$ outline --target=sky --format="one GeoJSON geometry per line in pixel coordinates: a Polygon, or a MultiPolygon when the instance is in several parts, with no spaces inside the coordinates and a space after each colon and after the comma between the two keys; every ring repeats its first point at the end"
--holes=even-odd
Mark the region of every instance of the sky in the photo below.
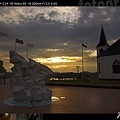
{"type": "Polygon", "coordinates": [[[28,48],[28,57],[42,64],[46,65],[55,72],[77,72],[76,66],[80,66],[80,73],[82,66],[82,43],[88,47],[83,49],[83,55],[84,71],[95,72],[97,71],[96,46],[98,44],[100,37],[101,27],[103,25],[106,36],[109,45],[113,44],[117,40],[119,39],[120,35],[120,7],[81,7],[77,6],[69,7],[42,7],[30,7],[0,7],[0,31],[8,34],[8,37],[0,36],[0,58],[4,63],[3,65],[8,72],[11,72],[11,68],[14,65],[9,62],[9,50],[15,50],[15,40],[16,38],[24,41],[24,44],[20,44],[16,43],[16,52],[26,58],[27,56],[27,43],[34,44],[34,48],[28,48]]]}

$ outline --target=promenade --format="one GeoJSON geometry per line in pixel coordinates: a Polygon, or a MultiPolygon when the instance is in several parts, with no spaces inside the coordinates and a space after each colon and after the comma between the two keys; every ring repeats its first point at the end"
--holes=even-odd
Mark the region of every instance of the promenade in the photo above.
{"type": "Polygon", "coordinates": [[[59,99],[59,100],[52,103],[53,104],[39,106],[35,107],[16,107],[5,105],[4,106],[3,101],[7,99],[12,97],[12,92],[10,86],[10,84],[1,84],[0,87],[0,113],[113,113],[117,114],[120,110],[120,89],[116,89],[108,88],[110,89],[104,88],[85,87],[65,86],[51,85],[47,85],[47,87],[48,87],[52,90],[53,94],[52,96],[60,98],[59,99]]]}

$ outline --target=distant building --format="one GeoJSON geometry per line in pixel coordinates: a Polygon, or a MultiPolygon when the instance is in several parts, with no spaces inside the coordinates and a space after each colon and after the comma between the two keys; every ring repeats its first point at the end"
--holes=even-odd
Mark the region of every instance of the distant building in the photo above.
{"type": "Polygon", "coordinates": [[[98,75],[99,79],[112,80],[120,80],[120,39],[118,39],[115,43],[110,46],[108,45],[104,31],[103,26],[101,29],[101,33],[99,42],[96,47],[97,49],[97,67],[98,75]]]}
{"type": "Polygon", "coordinates": [[[4,61],[0,60],[0,73],[5,73],[6,71],[3,66],[3,62],[4,61]]]}

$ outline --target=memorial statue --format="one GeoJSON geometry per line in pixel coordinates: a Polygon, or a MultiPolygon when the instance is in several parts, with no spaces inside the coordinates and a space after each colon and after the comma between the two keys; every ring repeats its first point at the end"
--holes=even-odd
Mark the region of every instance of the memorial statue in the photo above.
{"type": "Polygon", "coordinates": [[[14,98],[12,99],[17,103],[19,103],[19,105],[33,105],[40,102],[44,104],[46,100],[46,102],[51,100],[52,95],[52,91],[45,86],[46,83],[48,82],[50,77],[53,73],[51,69],[50,69],[46,66],[31,59],[26,59],[14,51],[12,50],[8,53],[10,53],[10,63],[14,64],[15,65],[11,68],[12,72],[11,80],[10,84],[12,89],[12,93],[14,98]]]}

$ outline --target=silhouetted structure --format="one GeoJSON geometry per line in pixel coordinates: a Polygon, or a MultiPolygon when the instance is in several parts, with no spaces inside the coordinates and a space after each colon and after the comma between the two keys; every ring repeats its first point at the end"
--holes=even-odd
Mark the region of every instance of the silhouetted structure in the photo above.
{"type": "Polygon", "coordinates": [[[120,80],[120,39],[118,39],[115,43],[110,46],[108,45],[104,31],[103,26],[101,29],[100,39],[98,45],[96,46],[97,48],[97,68],[99,79],[112,80],[120,80]]]}
{"type": "Polygon", "coordinates": [[[91,76],[89,74],[91,73],[87,72],[76,73],[70,72],[60,73],[56,72],[58,73],[54,73],[51,77],[51,80],[89,80],[89,76],[91,76]]]}
{"type": "Polygon", "coordinates": [[[79,72],[80,66],[76,66],[77,72],[78,74],[79,72]]]}

